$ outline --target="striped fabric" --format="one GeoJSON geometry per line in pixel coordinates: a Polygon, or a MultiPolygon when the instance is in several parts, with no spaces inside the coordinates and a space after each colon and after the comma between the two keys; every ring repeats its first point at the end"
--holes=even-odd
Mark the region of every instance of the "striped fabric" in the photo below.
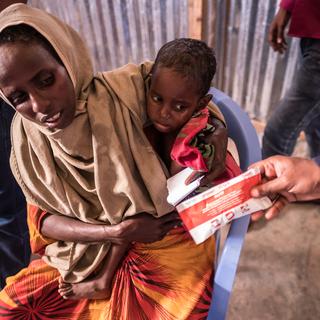
{"type": "MultiPolygon", "coordinates": [[[[0,295],[0,316],[1,320],[10,319],[34,319],[103,320],[122,320],[157,319],[161,320],[196,319],[205,319],[210,305],[212,287],[213,263],[215,255],[215,239],[211,238],[203,244],[196,246],[184,228],[180,227],[173,230],[163,240],[150,244],[134,244],[115,275],[112,294],[110,300],[65,300],[58,294],[58,285],[59,273],[39,259],[32,262],[29,266],[16,275],[7,279],[7,285],[0,295]]],[[[41,212],[38,208],[29,205],[29,223],[32,239],[32,249],[41,252],[48,241],[39,234],[37,227],[45,213],[41,212]]]]}

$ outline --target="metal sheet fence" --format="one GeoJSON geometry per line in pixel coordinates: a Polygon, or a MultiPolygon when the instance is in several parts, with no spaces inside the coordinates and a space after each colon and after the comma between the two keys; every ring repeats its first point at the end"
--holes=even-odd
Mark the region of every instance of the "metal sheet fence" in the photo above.
{"type": "MultiPolygon", "coordinates": [[[[215,86],[224,91],[240,104],[251,116],[261,120],[266,120],[268,115],[290,84],[297,64],[298,52],[298,41],[289,41],[288,52],[284,56],[274,53],[267,44],[267,32],[268,26],[274,15],[277,7],[277,0],[256,1],[252,0],[203,0],[202,38],[210,45],[215,47],[219,66],[215,81],[215,86]]],[[[31,0],[29,4],[49,11],[71,25],[82,34],[94,58],[95,70],[108,70],[122,65],[129,62],[138,62],[148,59],[153,59],[158,49],[166,42],[178,37],[184,37],[188,35],[188,0],[67,0],[63,1],[51,0],[31,0]]]]}
{"type": "Polygon", "coordinates": [[[182,0],[65,0],[30,0],[29,3],[33,6],[43,9],[59,17],[71,25],[82,34],[94,58],[94,65],[96,70],[109,70],[127,63],[132,62],[138,63],[147,59],[154,59],[157,51],[163,44],[175,38],[182,37],[186,37],[188,32],[188,0],[182,0]]]}
{"type": "Polygon", "coordinates": [[[286,54],[282,56],[271,49],[267,42],[268,28],[278,8],[279,0],[265,0],[261,1],[251,0],[214,0],[214,6],[212,0],[204,0],[204,16],[206,20],[210,19],[211,13],[214,9],[215,24],[204,23],[203,37],[210,45],[215,47],[219,66],[215,82],[216,86],[228,94],[236,101],[253,117],[265,121],[268,116],[290,85],[297,66],[299,50],[298,39],[288,39],[289,46],[286,54]]]}

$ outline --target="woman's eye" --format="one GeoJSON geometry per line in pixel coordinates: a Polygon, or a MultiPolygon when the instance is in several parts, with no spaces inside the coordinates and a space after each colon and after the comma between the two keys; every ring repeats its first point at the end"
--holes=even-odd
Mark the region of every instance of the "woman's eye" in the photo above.
{"type": "Polygon", "coordinates": [[[10,100],[14,107],[15,107],[24,102],[27,100],[27,94],[25,93],[20,93],[22,94],[15,95],[10,98],[10,100]]]}
{"type": "Polygon", "coordinates": [[[43,87],[52,85],[54,81],[54,76],[52,75],[45,77],[39,79],[39,82],[40,86],[44,86],[43,87]]]}

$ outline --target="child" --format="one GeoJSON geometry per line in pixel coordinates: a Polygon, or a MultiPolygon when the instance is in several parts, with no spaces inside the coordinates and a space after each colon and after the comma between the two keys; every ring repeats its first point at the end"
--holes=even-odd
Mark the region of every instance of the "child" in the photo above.
{"type": "MultiPolygon", "coordinates": [[[[145,128],[146,136],[155,138],[150,141],[157,152],[170,170],[170,175],[174,175],[186,166],[184,162],[179,160],[179,150],[172,154],[176,161],[169,156],[175,143],[174,150],[179,149],[180,141],[175,142],[178,134],[182,128],[195,125],[199,137],[199,130],[205,135],[204,140],[208,140],[215,127],[208,122],[209,113],[207,107],[213,96],[208,93],[216,68],[216,62],[213,50],[208,47],[204,42],[192,39],[183,38],[171,41],[163,46],[158,53],[150,75],[150,86],[147,98],[147,113],[149,120],[145,128]]],[[[128,247],[127,243],[123,245],[113,245],[106,258],[100,272],[92,279],[74,284],[61,282],[59,293],[66,298],[79,298],[83,297],[96,298],[104,298],[109,296],[112,280],[115,272],[128,247]]],[[[214,155],[214,146],[206,143],[206,156],[208,164],[212,162],[214,155]]],[[[202,166],[199,171],[212,171],[209,164],[207,168],[202,166]]],[[[214,119],[215,125],[225,127],[218,119],[214,119]]]]}
{"type": "MultiPolygon", "coordinates": [[[[162,137],[159,138],[154,147],[160,154],[162,152],[168,168],[170,168],[170,174],[174,175],[186,166],[172,159],[178,160],[177,150],[178,146],[172,150],[178,134],[181,129],[188,123],[193,122],[192,126],[196,126],[194,133],[201,132],[200,123],[197,124],[192,118],[205,117],[211,122],[209,118],[209,112],[205,110],[213,96],[208,92],[216,70],[216,60],[214,55],[214,51],[203,42],[195,39],[181,38],[172,41],[164,45],[159,51],[152,69],[151,82],[148,98],[147,111],[152,126],[145,129],[150,131],[156,130],[162,133],[162,137]]],[[[215,127],[206,122],[205,131],[206,139],[214,131],[215,127]]],[[[214,119],[215,126],[225,128],[223,124],[218,119],[214,119]]],[[[207,155],[212,161],[214,155],[214,151],[211,145],[211,149],[207,155]]]]}

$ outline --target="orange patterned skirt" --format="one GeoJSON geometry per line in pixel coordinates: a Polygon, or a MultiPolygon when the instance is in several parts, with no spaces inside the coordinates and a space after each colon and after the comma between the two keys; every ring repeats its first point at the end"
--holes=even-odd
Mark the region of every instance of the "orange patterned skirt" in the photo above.
{"type": "Polygon", "coordinates": [[[114,278],[112,294],[110,300],[65,300],[58,294],[58,282],[59,274],[57,270],[47,265],[41,260],[36,260],[16,275],[7,279],[7,285],[0,293],[0,319],[20,320],[31,319],[43,320],[47,319],[90,320],[140,320],[156,320],[205,319],[210,305],[212,286],[213,266],[215,254],[215,242],[213,237],[201,245],[196,245],[182,227],[175,229],[162,240],[151,244],[135,244],[128,253],[118,270],[114,278]]]}

